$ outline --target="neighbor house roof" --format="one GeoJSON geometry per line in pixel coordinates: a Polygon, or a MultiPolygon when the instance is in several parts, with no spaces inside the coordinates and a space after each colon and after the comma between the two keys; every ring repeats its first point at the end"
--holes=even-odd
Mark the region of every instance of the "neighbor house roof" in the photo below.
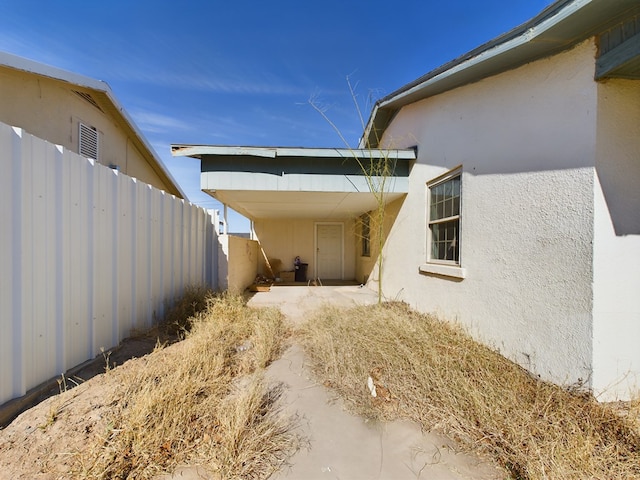
{"type": "MultiPolygon", "coordinates": [[[[559,0],[546,8],[538,15],[529,21],[409,83],[378,101],[373,109],[361,141],[361,146],[375,148],[393,117],[402,107],[421,100],[497,74],[564,50],[591,36],[601,33],[626,19],[636,17],[640,11],[640,3],[636,0],[559,0]]],[[[623,68],[618,69],[617,75],[640,79],[640,36],[639,30],[640,21],[637,16],[633,21],[631,37],[618,51],[611,54],[619,62],[622,55],[624,62],[623,68]]]]}
{"type": "Polygon", "coordinates": [[[163,182],[170,187],[169,192],[181,198],[187,199],[185,194],[126,111],[119,103],[108,84],[105,82],[47,65],[4,52],[0,52],[0,66],[9,68],[52,79],[67,84],[74,88],[79,88],[90,92],[90,101],[94,102],[102,111],[111,116],[124,131],[147,160],[154,171],[163,182]]]}

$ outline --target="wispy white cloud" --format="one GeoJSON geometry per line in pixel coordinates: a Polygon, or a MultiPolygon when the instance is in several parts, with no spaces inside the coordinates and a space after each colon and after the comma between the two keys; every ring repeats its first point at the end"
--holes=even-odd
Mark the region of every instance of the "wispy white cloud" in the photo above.
{"type": "Polygon", "coordinates": [[[130,111],[131,116],[139,127],[144,131],[148,133],[164,133],[169,131],[182,130],[187,130],[190,128],[190,124],[184,121],[174,117],[155,112],[136,109],[130,111]]]}
{"type": "Polygon", "coordinates": [[[257,134],[255,125],[251,122],[228,115],[216,115],[194,110],[189,113],[188,120],[172,117],[165,114],[146,111],[138,111],[133,117],[139,127],[152,144],[156,151],[169,151],[169,144],[176,143],[221,144],[236,143],[244,141],[249,141],[256,138],[257,134]]]}
{"type": "Polygon", "coordinates": [[[26,27],[22,35],[18,36],[17,34],[5,31],[0,31],[0,50],[56,67],[71,70],[68,58],[74,58],[67,47],[62,43],[55,40],[53,38],[38,42],[30,40],[34,38],[30,33],[30,29],[26,27]]]}
{"type": "Polygon", "coordinates": [[[147,70],[129,69],[120,71],[115,74],[121,80],[184,90],[194,90],[212,93],[257,95],[303,95],[308,92],[305,87],[292,84],[275,76],[262,73],[257,74],[253,73],[242,74],[229,72],[217,73],[155,71],[151,73],[147,70]]]}
{"type": "Polygon", "coordinates": [[[162,87],[170,89],[191,90],[213,93],[248,95],[304,95],[307,91],[306,87],[281,78],[277,73],[269,70],[268,66],[254,67],[245,64],[250,60],[238,60],[222,57],[200,62],[163,62],[153,58],[143,46],[126,45],[111,39],[107,48],[104,38],[92,38],[90,43],[97,48],[91,53],[82,48],[83,43],[74,43],[54,35],[48,36],[46,32],[33,30],[30,26],[24,25],[17,31],[0,31],[0,49],[44,63],[83,74],[112,83],[119,81],[162,87]]]}

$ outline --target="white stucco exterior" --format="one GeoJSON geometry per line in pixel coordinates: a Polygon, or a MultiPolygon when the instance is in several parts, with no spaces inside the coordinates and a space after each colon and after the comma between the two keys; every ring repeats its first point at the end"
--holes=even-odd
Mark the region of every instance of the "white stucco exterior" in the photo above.
{"type": "Polygon", "coordinates": [[[603,398],[608,399],[615,396],[630,397],[640,386],[640,186],[640,82],[627,80],[610,80],[598,84],[598,111],[596,145],[596,180],[594,186],[594,220],[595,224],[594,249],[594,348],[593,380],[594,390],[604,392],[603,398]]]}
{"type": "Polygon", "coordinates": [[[638,96],[637,85],[614,86],[593,81],[596,46],[592,39],[564,52],[403,107],[384,132],[383,148],[405,148],[418,143],[418,158],[410,177],[410,191],[400,209],[385,248],[384,295],[403,300],[422,311],[434,312],[443,318],[460,323],[476,337],[545,379],[564,384],[580,383],[597,391],[612,384],[616,372],[639,368],[637,348],[639,308],[638,283],[638,170],[638,102],[619,113],[619,103],[629,102],[629,96],[618,91],[624,87],[638,96]],[[462,165],[460,256],[465,278],[419,272],[427,259],[427,181],[462,165]],[[618,204],[618,213],[629,235],[615,235],[604,205],[596,168],[632,176],[619,199],[635,198],[633,206],[618,204]],[[625,146],[617,151],[611,129],[626,137],[625,146]],[[621,115],[613,125],[606,116],[621,115]],[[612,148],[616,158],[610,162],[612,148]]]}

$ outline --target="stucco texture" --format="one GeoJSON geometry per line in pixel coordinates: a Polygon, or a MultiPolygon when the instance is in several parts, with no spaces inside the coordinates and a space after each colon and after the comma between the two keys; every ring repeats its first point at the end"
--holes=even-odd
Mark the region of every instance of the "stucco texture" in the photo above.
{"type": "Polygon", "coordinates": [[[595,44],[588,40],[573,49],[404,107],[396,116],[383,136],[384,148],[403,148],[418,144],[418,158],[410,177],[410,191],[398,214],[385,248],[386,268],[383,279],[385,297],[404,300],[421,311],[434,312],[442,318],[460,323],[476,337],[545,379],[565,384],[580,383],[591,387],[593,318],[593,238],[596,116],[599,92],[593,78],[595,44]],[[463,279],[418,272],[427,261],[427,182],[458,166],[462,166],[460,257],[467,276],[463,279]]]}
{"type": "Polygon", "coordinates": [[[218,277],[220,289],[228,291],[235,294],[241,293],[254,282],[258,272],[259,256],[259,246],[257,241],[231,235],[222,235],[218,237],[219,244],[218,265],[218,277]]]}

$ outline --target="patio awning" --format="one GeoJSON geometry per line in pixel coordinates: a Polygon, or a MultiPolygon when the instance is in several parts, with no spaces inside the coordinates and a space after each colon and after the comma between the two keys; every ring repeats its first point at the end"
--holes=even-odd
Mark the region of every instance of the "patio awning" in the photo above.
{"type": "Polygon", "coordinates": [[[251,219],[284,218],[299,218],[332,219],[353,217],[376,208],[377,202],[368,182],[373,182],[375,192],[384,181],[384,201],[387,203],[402,197],[408,192],[408,179],[410,170],[416,157],[416,149],[389,150],[367,149],[216,146],[208,145],[172,145],[172,155],[193,157],[201,160],[201,189],[221,202],[251,219]],[[383,161],[391,167],[388,176],[364,175],[371,168],[376,169],[383,161]]]}

